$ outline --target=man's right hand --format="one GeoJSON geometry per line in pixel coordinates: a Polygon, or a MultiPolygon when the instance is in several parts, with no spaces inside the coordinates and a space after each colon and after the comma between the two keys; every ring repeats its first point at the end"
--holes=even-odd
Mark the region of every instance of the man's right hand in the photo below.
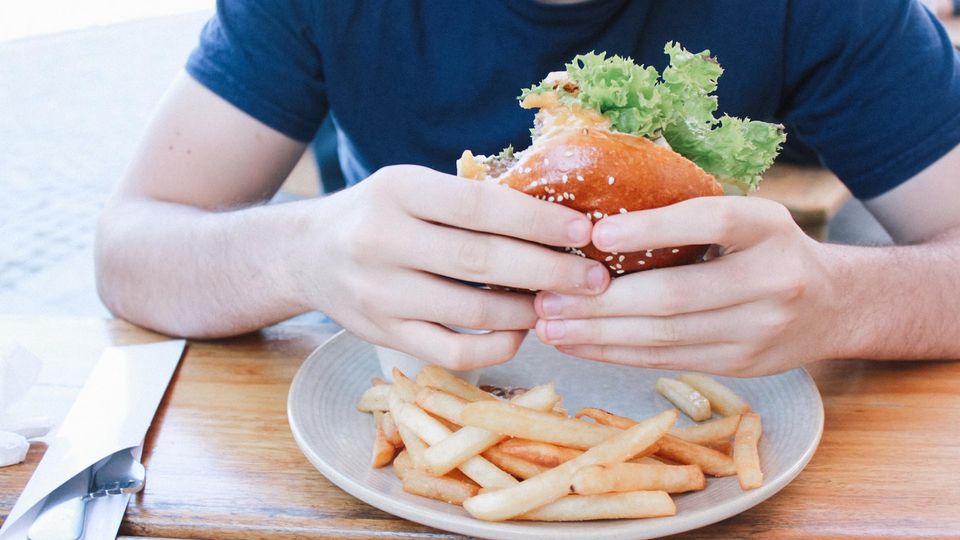
{"type": "Polygon", "coordinates": [[[570,294],[596,294],[605,290],[610,277],[599,263],[537,245],[583,246],[590,240],[590,221],[578,212],[500,186],[467,180],[412,166],[385,167],[359,185],[326,198],[265,206],[303,152],[306,145],[268,127],[184,75],[176,81],[155,115],[124,178],[100,219],[96,253],[98,289],[105,304],[116,315],[163,333],[199,338],[220,337],[248,332],[309,310],[321,310],[361,337],[455,369],[492,364],[512,357],[526,331],[536,322],[532,295],[484,290],[454,281],[458,280],[570,294]],[[457,334],[443,325],[494,330],[486,335],[457,334]]]}
{"type": "Polygon", "coordinates": [[[304,245],[303,256],[292,263],[302,267],[300,284],[306,308],[321,310],[364,339],[400,350],[455,370],[470,369],[509,360],[537,318],[529,289],[591,295],[603,292],[609,283],[609,274],[600,263],[538,245],[582,247],[590,241],[591,223],[581,212],[536,199],[503,186],[458,178],[418,166],[394,166],[381,169],[361,184],[301,209],[329,214],[298,234],[304,245]],[[454,280],[505,286],[524,293],[480,289],[454,280]],[[446,325],[494,331],[483,335],[462,334],[446,329],[446,325]]]}

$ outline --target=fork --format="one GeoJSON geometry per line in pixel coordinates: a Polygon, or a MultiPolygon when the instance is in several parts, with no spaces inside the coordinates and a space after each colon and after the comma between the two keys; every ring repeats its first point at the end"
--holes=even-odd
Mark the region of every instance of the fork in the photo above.
{"type": "Polygon", "coordinates": [[[83,497],[84,501],[109,495],[139,492],[143,488],[145,477],[145,470],[142,464],[133,457],[133,448],[117,452],[101,467],[95,470],[92,485],[91,491],[83,497]]]}

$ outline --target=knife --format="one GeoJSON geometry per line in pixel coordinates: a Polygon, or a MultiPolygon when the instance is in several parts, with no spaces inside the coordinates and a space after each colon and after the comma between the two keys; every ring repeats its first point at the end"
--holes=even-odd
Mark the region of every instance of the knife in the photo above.
{"type": "Polygon", "coordinates": [[[90,491],[91,483],[92,467],[88,467],[69,480],[50,494],[35,521],[28,531],[28,540],[77,540],[82,536],[84,527],[85,502],[82,498],[90,491]]]}

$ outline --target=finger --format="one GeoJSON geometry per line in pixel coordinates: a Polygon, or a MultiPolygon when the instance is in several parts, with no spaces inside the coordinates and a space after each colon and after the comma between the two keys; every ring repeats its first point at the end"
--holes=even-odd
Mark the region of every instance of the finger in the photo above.
{"type": "Polygon", "coordinates": [[[778,285],[776,279],[764,272],[758,273],[751,258],[735,253],[705,263],[639,272],[613,280],[603,293],[595,296],[570,295],[542,292],[537,295],[535,307],[539,316],[545,319],[573,319],[603,317],[645,316],[668,316],[714,310],[751,302],[767,297],[776,292],[778,285]]]}
{"type": "Polygon", "coordinates": [[[413,225],[412,234],[400,236],[383,248],[394,260],[407,261],[408,267],[447,277],[526,290],[548,289],[568,294],[596,294],[604,290],[610,282],[609,273],[599,262],[556,251],[540,246],[511,238],[422,223],[413,225]],[[409,253],[419,253],[417,257],[410,258],[409,253]]]}
{"type": "Polygon", "coordinates": [[[787,211],[781,204],[755,197],[721,196],[717,197],[698,197],[660,208],[609,216],[594,225],[592,239],[596,247],[607,252],[629,252],[689,245],[719,244],[737,249],[757,242],[785,223],[793,223],[787,211]]]}
{"type": "Polygon", "coordinates": [[[479,330],[527,330],[533,327],[537,318],[533,306],[533,299],[529,294],[505,292],[480,289],[424,273],[406,271],[398,273],[383,296],[383,312],[397,314],[400,318],[421,320],[479,330]]]}
{"type": "Polygon", "coordinates": [[[704,372],[718,374],[737,374],[741,363],[737,361],[743,357],[743,351],[741,347],[731,344],[721,345],[697,345],[673,347],[631,347],[607,345],[565,345],[557,347],[560,352],[591,360],[637,367],[704,372]]]}
{"type": "Polygon", "coordinates": [[[420,173],[411,189],[406,194],[400,194],[400,203],[411,214],[423,220],[440,223],[460,228],[493,233],[560,247],[581,247],[589,243],[592,224],[583,214],[560,205],[540,200],[500,184],[465,179],[448,175],[424,168],[415,168],[420,173]]]}
{"type": "Polygon", "coordinates": [[[429,322],[408,320],[399,322],[396,331],[400,343],[391,345],[415,357],[455,371],[461,371],[494,365],[508,361],[514,356],[527,333],[526,331],[497,331],[485,334],[462,334],[429,322]]]}
{"type": "Polygon", "coordinates": [[[553,345],[598,344],[626,346],[665,347],[742,342],[750,339],[756,328],[748,319],[749,315],[758,313],[758,309],[753,303],[726,309],[668,317],[623,317],[553,320],[537,320],[536,332],[541,341],[553,345]]]}

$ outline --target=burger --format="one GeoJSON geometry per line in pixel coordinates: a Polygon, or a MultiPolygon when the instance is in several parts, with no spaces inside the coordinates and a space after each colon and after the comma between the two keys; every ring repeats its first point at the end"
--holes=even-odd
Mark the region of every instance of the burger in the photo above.
{"type": "MultiPolygon", "coordinates": [[[[495,156],[475,155],[467,149],[457,163],[458,176],[503,184],[532,196],[583,212],[593,223],[611,215],[666,206],[695,197],[744,194],[757,188],[763,172],[771,165],[785,139],[784,126],[723,115],[717,119],[718,98],[713,95],[723,70],[708,50],[695,54],[672,42],[663,49],[670,61],[662,74],[654,67],[637,65],[632,59],[592,52],[576,56],[563,71],[550,73],[542,82],[522,91],[518,101],[524,109],[540,109],[535,115],[531,146],[517,153],[510,146],[495,156]]],[[[605,263],[613,277],[637,271],[692,263],[701,260],[709,246],[680,246],[627,253],[606,253],[591,245],[579,248],[568,246],[567,251],[605,263]]]]}

